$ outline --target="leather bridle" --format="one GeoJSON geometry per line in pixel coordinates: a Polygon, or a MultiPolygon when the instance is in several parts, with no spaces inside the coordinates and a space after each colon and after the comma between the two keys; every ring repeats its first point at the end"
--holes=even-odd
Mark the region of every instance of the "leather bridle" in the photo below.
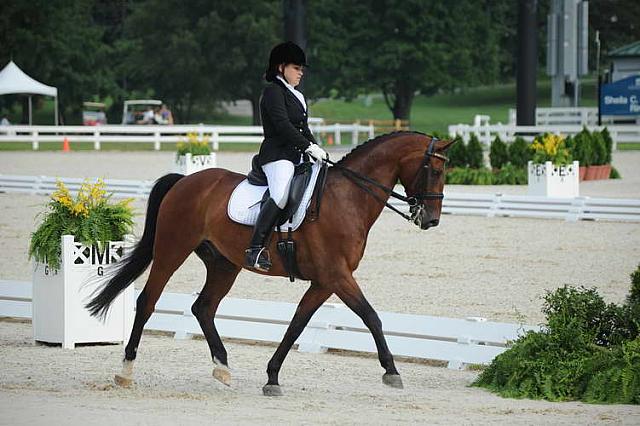
{"type": "MultiPolygon", "coordinates": [[[[330,160],[327,160],[328,163],[342,171],[345,176],[362,189],[384,204],[387,207],[400,215],[404,218],[419,225],[421,221],[421,214],[425,207],[422,202],[426,200],[440,200],[444,198],[443,192],[420,192],[405,196],[382,184],[366,176],[345,167],[330,160]],[[378,196],[365,182],[383,190],[389,196],[405,202],[409,205],[410,211],[410,215],[405,214],[378,196]]],[[[418,188],[427,188],[431,174],[431,167],[430,160],[432,156],[446,162],[449,158],[434,151],[437,140],[434,136],[431,140],[425,152],[423,160],[411,186],[413,189],[418,188]]]]}

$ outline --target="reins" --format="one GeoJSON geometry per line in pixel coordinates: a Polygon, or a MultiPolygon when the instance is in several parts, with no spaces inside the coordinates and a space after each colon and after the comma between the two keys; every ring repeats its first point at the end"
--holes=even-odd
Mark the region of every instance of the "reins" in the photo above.
{"type": "Polygon", "coordinates": [[[373,185],[383,190],[387,195],[405,202],[411,206],[415,206],[418,202],[417,198],[413,197],[408,197],[396,192],[391,188],[387,187],[368,177],[356,172],[328,159],[326,161],[333,166],[341,170],[343,174],[359,187],[390,209],[398,214],[407,220],[411,221],[412,220],[411,216],[407,215],[396,208],[387,201],[380,197],[367,186],[360,181],[364,181],[373,185]]]}
{"type": "MultiPolygon", "coordinates": [[[[373,192],[371,188],[362,182],[365,182],[383,190],[389,196],[405,202],[409,205],[411,211],[417,208],[419,202],[428,199],[444,199],[444,193],[421,193],[411,196],[405,196],[382,184],[366,176],[345,167],[328,159],[327,158],[326,162],[341,170],[346,177],[363,190],[390,209],[409,221],[415,221],[415,211],[413,215],[408,215],[402,212],[373,192]]],[[[440,154],[433,152],[437,138],[432,138],[426,151],[421,165],[414,181],[417,180],[421,173],[430,167],[428,163],[430,157],[436,157],[446,161],[446,157],[440,154]]],[[[427,182],[429,177],[427,174],[427,182]]]]}

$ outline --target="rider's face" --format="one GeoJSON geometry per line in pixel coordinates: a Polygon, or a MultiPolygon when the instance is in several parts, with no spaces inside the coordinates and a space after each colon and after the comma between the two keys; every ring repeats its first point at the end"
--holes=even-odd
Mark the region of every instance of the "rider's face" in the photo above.
{"type": "Polygon", "coordinates": [[[294,87],[295,87],[299,84],[304,72],[302,65],[288,64],[279,66],[283,74],[286,81],[294,87]]]}

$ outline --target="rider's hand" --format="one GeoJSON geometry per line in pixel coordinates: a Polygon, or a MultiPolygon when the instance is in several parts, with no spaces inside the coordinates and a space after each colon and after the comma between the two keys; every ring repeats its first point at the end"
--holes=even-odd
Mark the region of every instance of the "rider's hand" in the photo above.
{"type": "Polygon", "coordinates": [[[305,150],[306,153],[316,160],[325,160],[325,162],[328,158],[328,153],[318,145],[314,143],[311,143],[309,147],[305,150]]]}

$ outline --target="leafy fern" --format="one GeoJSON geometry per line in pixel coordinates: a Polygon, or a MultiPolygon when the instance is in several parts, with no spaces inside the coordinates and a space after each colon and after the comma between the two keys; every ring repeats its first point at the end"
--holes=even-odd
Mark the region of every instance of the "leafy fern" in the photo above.
{"type": "Polygon", "coordinates": [[[566,286],[546,294],[543,311],[547,319],[547,327],[541,332],[530,332],[515,342],[511,348],[495,358],[488,368],[483,371],[473,385],[486,388],[506,397],[544,399],[553,401],[580,400],[587,402],[640,404],[640,270],[640,266],[631,276],[632,282],[631,291],[624,305],[606,304],[595,289],[577,288],[566,286]]]}

